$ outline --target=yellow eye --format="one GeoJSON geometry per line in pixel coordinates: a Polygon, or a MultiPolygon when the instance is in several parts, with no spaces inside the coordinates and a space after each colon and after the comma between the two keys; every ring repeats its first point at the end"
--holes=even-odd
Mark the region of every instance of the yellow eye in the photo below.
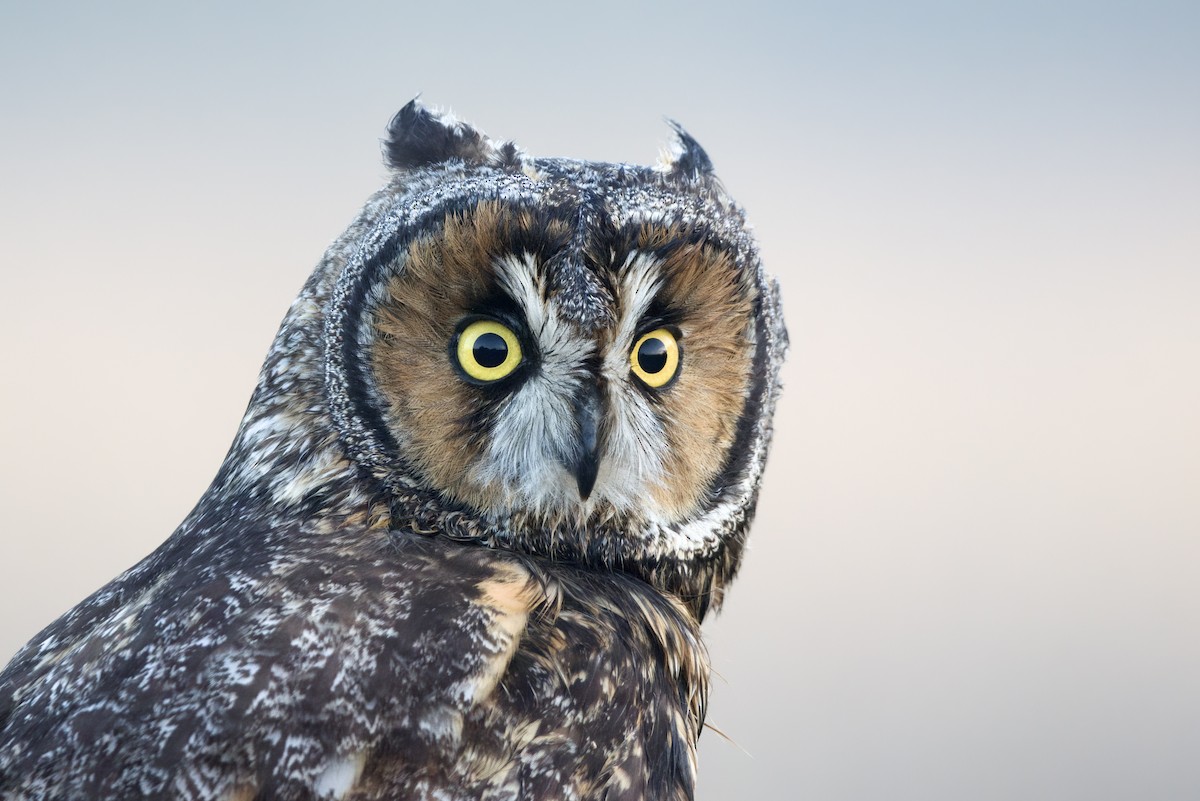
{"type": "Polygon", "coordinates": [[[479,319],[468,324],[459,332],[454,350],[458,363],[466,377],[473,382],[489,383],[507,377],[515,371],[522,361],[522,351],[517,337],[511,329],[493,320],[479,319]]]}
{"type": "Polygon", "coordinates": [[[644,335],[635,343],[630,355],[631,367],[634,374],[647,385],[653,388],[661,388],[668,384],[678,373],[680,362],[680,347],[675,335],[668,328],[659,328],[644,335]]]}

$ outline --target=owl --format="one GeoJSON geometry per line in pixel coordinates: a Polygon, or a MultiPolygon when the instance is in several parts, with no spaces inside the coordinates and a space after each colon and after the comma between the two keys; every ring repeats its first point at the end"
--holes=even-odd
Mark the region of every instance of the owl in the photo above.
{"type": "Polygon", "coordinates": [[[391,178],[329,249],[284,317],[228,456],[194,510],[157,550],[41,632],[0,674],[0,797],[7,799],[298,799],[679,800],[693,797],[710,668],[698,625],[721,600],[738,567],[764,469],[786,340],[776,285],[765,273],[742,211],[725,193],[700,145],[676,125],[673,151],[656,167],[537,158],[413,100],[393,118],[384,145],[391,178]]]}

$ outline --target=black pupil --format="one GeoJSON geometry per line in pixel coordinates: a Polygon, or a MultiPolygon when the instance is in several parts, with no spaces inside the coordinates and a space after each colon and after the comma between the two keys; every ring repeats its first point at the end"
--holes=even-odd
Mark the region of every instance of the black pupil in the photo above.
{"type": "Polygon", "coordinates": [[[640,368],[648,374],[655,374],[661,372],[667,364],[667,345],[661,338],[652,338],[645,341],[638,350],[637,359],[640,368]]]}
{"type": "Polygon", "coordinates": [[[472,355],[478,364],[486,368],[494,368],[503,364],[508,355],[508,346],[504,339],[496,333],[489,332],[481,335],[474,341],[472,348],[472,355]]]}

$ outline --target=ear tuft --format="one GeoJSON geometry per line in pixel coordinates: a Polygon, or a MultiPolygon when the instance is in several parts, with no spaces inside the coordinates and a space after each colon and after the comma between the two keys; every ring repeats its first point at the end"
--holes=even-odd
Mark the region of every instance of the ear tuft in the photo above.
{"type": "Polygon", "coordinates": [[[388,135],[382,146],[386,163],[394,170],[407,170],[460,158],[464,163],[479,164],[485,162],[489,149],[489,141],[485,135],[468,125],[454,119],[451,115],[431,111],[414,98],[393,117],[388,126],[388,135]]]}
{"type": "Polygon", "coordinates": [[[676,121],[668,118],[667,123],[676,134],[665,168],[668,173],[679,177],[691,179],[703,175],[710,175],[713,171],[713,165],[706,152],[694,138],[676,121]]]}

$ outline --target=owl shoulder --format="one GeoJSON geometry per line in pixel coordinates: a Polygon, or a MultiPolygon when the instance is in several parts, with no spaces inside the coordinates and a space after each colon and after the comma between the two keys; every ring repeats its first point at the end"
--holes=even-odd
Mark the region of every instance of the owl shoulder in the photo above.
{"type": "Polygon", "coordinates": [[[210,530],[191,552],[167,541],[177,557],[173,564],[123,577],[49,630],[4,672],[0,708],[0,794],[32,797],[120,797],[156,789],[191,797],[219,797],[236,791],[242,781],[268,781],[274,786],[319,786],[324,776],[345,774],[344,755],[355,753],[387,731],[406,731],[434,742],[449,736],[463,713],[493,693],[514,654],[528,617],[546,598],[517,558],[420,536],[356,531],[318,537],[298,531],[269,531],[250,538],[210,530]]]}

